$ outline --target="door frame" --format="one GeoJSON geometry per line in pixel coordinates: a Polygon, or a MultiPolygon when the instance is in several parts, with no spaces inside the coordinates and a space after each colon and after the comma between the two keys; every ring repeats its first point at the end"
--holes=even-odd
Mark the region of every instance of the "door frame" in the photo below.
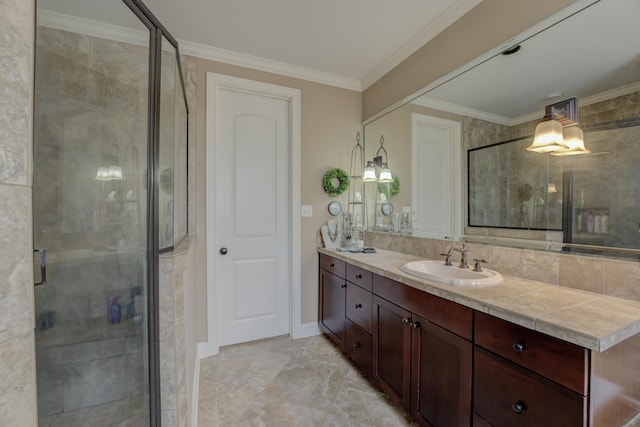
{"type": "MultiPolygon", "coordinates": [[[[216,212],[215,189],[215,152],[213,148],[216,144],[215,125],[217,114],[217,93],[219,89],[228,89],[282,98],[289,102],[289,190],[288,194],[290,219],[289,226],[289,302],[290,306],[289,331],[291,338],[306,336],[303,330],[301,308],[301,233],[300,208],[301,204],[300,189],[301,115],[301,91],[297,89],[215,73],[207,72],[206,115],[206,131],[205,135],[206,147],[206,187],[206,212],[216,212]]],[[[217,354],[219,350],[218,333],[218,322],[216,310],[218,293],[218,287],[216,282],[215,259],[217,252],[215,242],[216,232],[214,215],[206,215],[206,255],[207,342],[199,343],[199,357],[204,358],[217,354]]]]}

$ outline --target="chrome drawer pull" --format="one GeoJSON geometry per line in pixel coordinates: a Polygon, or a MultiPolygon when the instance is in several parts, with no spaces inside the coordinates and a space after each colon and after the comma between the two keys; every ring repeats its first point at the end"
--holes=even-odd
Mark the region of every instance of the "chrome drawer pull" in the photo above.
{"type": "Polygon", "coordinates": [[[513,345],[512,343],[512,348],[515,352],[520,353],[525,352],[523,351],[527,348],[526,344],[520,343],[514,343],[513,345]]]}
{"type": "Polygon", "coordinates": [[[362,308],[362,304],[358,303],[359,304],[355,304],[355,309],[359,309],[362,308]]]}
{"type": "Polygon", "coordinates": [[[526,404],[522,401],[518,401],[518,402],[512,404],[511,406],[514,413],[520,414],[526,410],[527,408],[526,404]]]}

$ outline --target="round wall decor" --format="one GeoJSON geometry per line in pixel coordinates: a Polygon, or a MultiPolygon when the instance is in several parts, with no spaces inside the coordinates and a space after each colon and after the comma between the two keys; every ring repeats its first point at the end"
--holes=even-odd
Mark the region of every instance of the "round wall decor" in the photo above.
{"type": "Polygon", "coordinates": [[[340,202],[335,200],[329,203],[328,208],[329,213],[333,216],[335,216],[339,215],[342,211],[342,206],[340,202]]]}

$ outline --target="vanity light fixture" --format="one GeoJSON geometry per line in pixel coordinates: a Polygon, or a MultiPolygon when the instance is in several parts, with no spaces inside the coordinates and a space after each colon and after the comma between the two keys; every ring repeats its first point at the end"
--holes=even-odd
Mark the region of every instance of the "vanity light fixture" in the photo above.
{"type": "Polygon", "coordinates": [[[376,156],[371,160],[367,162],[367,165],[363,172],[363,182],[393,182],[393,177],[390,169],[388,165],[388,155],[386,150],[383,145],[385,136],[381,135],[380,140],[380,146],[376,153],[376,156]],[[380,169],[379,176],[376,175],[376,168],[380,169]]]}
{"type": "Polygon", "coordinates": [[[372,182],[377,181],[377,179],[375,171],[375,163],[372,161],[368,161],[363,173],[363,181],[366,182],[372,182]]]}
{"type": "Polygon", "coordinates": [[[576,124],[565,127],[563,132],[564,136],[564,144],[566,148],[563,148],[553,152],[550,154],[557,156],[567,156],[584,154],[588,154],[591,152],[584,147],[584,135],[582,129],[576,124]]]}
{"type": "Polygon", "coordinates": [[[100,166],[98,169],[95,179],[96,180],[101,180],[103,181],[110,180],[109,173],[109,168],[104,166],[100,166]]]}
{"type": "Polygon", "coordinates": [[[534,140],[531,146],[527,147],[527,150],[542,153],[552,152],[558,150],[566,148],[564,144],[563,131],[562,124],[551,115],[545,115],[542,121],[536,127],[534,135],[534,140]]]}
{"type": "Polygon", "coordinates": [[[533,143],[526,150],[542,153],[550,153],[557,156],[566,156],[591,153],[584,147],[584,141],[583,132],[578,125],[578,114],[577,99],[575,97],[546,106],[544,119],[536,126],[533,143]]]}

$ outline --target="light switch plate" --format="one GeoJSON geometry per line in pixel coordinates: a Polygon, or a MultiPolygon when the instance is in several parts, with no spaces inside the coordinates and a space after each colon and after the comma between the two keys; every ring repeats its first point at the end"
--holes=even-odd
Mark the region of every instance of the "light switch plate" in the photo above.
{"type": "Polygon", "coordinates": [[[312,217],[313,215],[313,210],[312,205],[302,205],[301,208],[301,217],[312,217]]]}

